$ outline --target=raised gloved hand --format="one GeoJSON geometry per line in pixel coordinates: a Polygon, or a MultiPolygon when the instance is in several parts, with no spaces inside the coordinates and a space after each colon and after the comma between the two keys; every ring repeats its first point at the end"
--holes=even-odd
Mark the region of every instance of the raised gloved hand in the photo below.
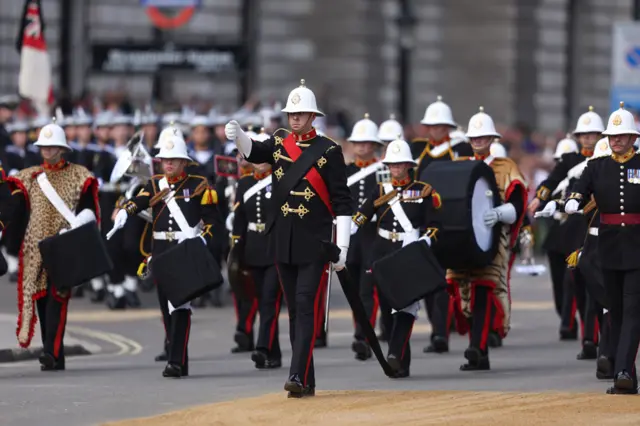
{"type": "Polygon", "coordinates": [[[549,218],[547,217],[552,217],[553,215],[557,210],[557,204],[555,201],[551,201],[546,204],[546,205],[543,210],[540,211],[535,213],[534,216],[535,218],[542,217],[549,218]]]}
{"type": "Polygon", "coordinates": [[[565,204],[565,212],[568,214],[575,214],[578,210],[579,206],[579,202],[574,199],[570,199],[572,200],[568,200],[565,204]]]}
{"type": "Polygon", "coordinates": [[[122,210],[119,210],[115,217],[114,222],[113,228],[111,229],[107,235],[107,240],[108,240],[114,235],[116,231],[124,227],[126,223],[128,218],[128,214],[126,210],[124,209],[120,209],[122,210]]]}
{"type": "Polygon", "coordinates": [[[427,245],[431,246],[431,238],[429,236],[425,235],[423,237],[419,238],[418,242],[419,241],[423,241],[427,243],[427,245]]]}
{"type": "Polygon", "coordinates": [[[225,135],[229,141],[235,141],[240,127],[238,122],[236,120],[232,120],[226,124],[225,127],[225,135]]]}

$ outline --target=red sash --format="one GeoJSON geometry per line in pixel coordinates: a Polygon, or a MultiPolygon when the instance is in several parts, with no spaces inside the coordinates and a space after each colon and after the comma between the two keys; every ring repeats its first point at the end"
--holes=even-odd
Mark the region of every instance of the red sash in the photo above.
{"type": "MultiPolygon", "coordinates": [[[[308,181],[325,205],[332,216],[335,216],[332,209],[329,193],[326,184],[316,168],[312,166],[305,176],[308,181]]],[[[302,153],[302,151],[295,141],[293,133],[290,133],[283,141],[283,145],[292,160],[296,161],[302,153]]]]}

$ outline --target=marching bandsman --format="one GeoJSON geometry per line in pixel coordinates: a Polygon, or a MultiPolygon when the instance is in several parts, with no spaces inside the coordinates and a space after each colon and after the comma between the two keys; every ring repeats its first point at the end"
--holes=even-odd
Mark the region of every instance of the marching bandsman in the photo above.
{"type": "MultiPolygon", "coordinates": [[[[156,157],[161,159],[165,175],[155,175],[133,200],[129,201],[117,214],[114,221],[114,230],[122,228],[130,217],[151,207],[153,219],[152,234],[153,238],[151,254],[153,258],[183,241],[189,238],[200,238],[205,245],[212,239],[211,229],[215,220],[217,196],[203,176],[189,175],[185,172],[186,165],[193,160],[187,154],[186,143],[179,133],[171,133],[161,134],[160,142],[161,148],[156,157]],[[199,224],[202,220],[203,226],[199,230],[199,224]]],[[[169,348],[168,363],[163,373],[163,377],[175,377],[188,376],[188,345],[191,320],[191,308],[189,303],[176,307],[172,306],[163,293],[162,289],[158,288],[159,298],[162,309],[167,309],[170,316],[170,322],[164,324],[168,333],[169,348]]]]}
{"type": "MultiPolygon", "coordinates": [[[[404,140],[404,131],[402,126],[396,119],[395,115],[391,114],[388,120],[385,121],[380,124],[378,132],[378,139],[386,145],[399,137],[404,140]]],[[[384,155],[384,149],[382,154],[384,155]]]]}
{"type": "MultiPolygon", "coordinates": [[[[573,176],[582,163],[593,156],[595,146],[604,128],[601,117],[593,111],[593,107],[589,107],[589,111],[579,117],[576,128],[573,133],[578,139],[581,149],[579,153],[570,152],[563,154],[548,178],[540,184],[536,192],[536,196],[529,205],[530,212],[534,212],[550,199],[553,192],[564,179],[573,176]]],[[[572,340],[577,338],[577,327],[575,319],[576,309],[579,313],[583,325],[585,320],[586,300],[585,286],[581,276],[566,270],[563,278],[561,320],[560,334],[561,340],[572,340]]],[[[581,215],[568,218],[561,233],[562,238],[552,237],[556,247],[561,247],[565,258],[581,247],[588,229],[589,218],[581,215]]],[[[583,351],[577,358],[593,359],[597,356],[592,336],[583,336],[583,351]]]]}
{"type": "Polygon", "coordinates": [[[70,150],[63,129],[54,123],[43,127],[35,145],[40,148],[44,163],[21,171],[6,180],[13,192],[11,202],[0,214],[0,228],[4,229],[9,223],[20,224],[20,218],[27,217],[20,256],[18,290],[19,298],[18,303],[19,313],[17,335],[19,344],[24,348],[30,345],[34,332],[37,309],[44,349],[39,359],[42,370],[65,370],[64,337],[70,291],[59,290],[58,283],[51,283],[44,268],[38,244],[43,240],[66,230],[100,218],[97,195],[98,191],[98,182],[85,167],[70,163],[63,159],[63,154],[70,150]],[[63,215],[65,208],[79,213],[71,223],[63,215]],[[67,206],[60,206],[61,201],[67,206]]]}
{"type": "Polygon", "coordinates": [[[489,370],[488,336],[492,329],[500,334],[501,339],[506,336],[510,328],[510,267],[513,254],[512,249],[516,242],[526,210],[527,193],[523,177],[515,163],[508,158],[494,158],[489,151],[493,138],[501,136],[496,132],[493,119],[480,108],[480,112],[471,117],[466,135],[469,139],[475,155],[469,160],[484,161],[493,169],[503,204],[485,212],[483,218],[485,225],[490,228],[498,225],[501,229],[498,252],[492,263],[483,268],[447,271],[447,281],[454,303],[457,318],[456,325],[461,334],[470,333],[470,343],[464,354],[468,362],[460,367],[462,371],[479,370],[489,370]]]}
{"type": "MultiPolygon", "coordinates": [[[[442,97],[438,96],[437,101],[428,106],[421,123],[426,128],[428,138],[424,139],[414,139],[411,144],[412,153],[417,163],[416,178],[421,179],[422,173],[432,161],[450,161],[460,157],[470,156],[474,154],[470,145],[461,137],[452,138],[451,134],[457,129],[457,125],[453,118],[451,108],[442,101],[442,97]]],[[[448,340],[450,324],[453,319],[453,306],[452,301],[445,290],[428,295],[425,299],[426,311],[433,329],[430,345],[424,348],[425,353],[433,352],[438,353],[449,352],[448,340]]]]}
{"type": "MultiPolygon", "coordinates": [[[[437,227],[434,221],[434,211],[441,207],[440,197],[429,184],[415,180],[413,175],[415,164],[408,144],[404,140],[398,139],[388,144],[383,162],[389,167],[392,182],[378,183],[354,216],[352,221],[359,229],[358,233],[362,232],[371,221],[377,215],[376,235],[370,249],[372,251],[371,262],[380,259],[413,242],[423,239],[430,245],[431,239],[436,237],[437,227]],[[426,231],[425,236],[420,237],[426,231]]],[[[418,315],[419,303],[415,303],[405,309],[394,313],[392,319],[393,323],[389,338],[388,362],[396,372],[394,378],[408,377],[410,373],[411,350],[409,342],[414,322],[418,315]]],[[[371,293],[373,289],[362,289],[363,294],[371,293]]],[[[368,315],[372,313],[365,302],[368,315]]]]}
{"type": "Polygon", "coordinates": [[[93,122],[93,118],[89,115],[80,107],[74,114],[73,119],[75,126],[75,139],[69,142],[73,150],[70,159],[74,163],[82,165],[92,171],[93,154],[96,150],[96,146],[93,142],[92,126],[93,122]]]}
{"type": "MultiPolygon", "coordinates": [[[[270,247],[270,240],[265,232],[267,215],[275,214],[272,204],[272,180],[271,165],[267,163],[253,165],[254,173],[250,175],[246,175],[239,180],[236,195],[236,206],[234,210],[233,233],[234,244],[241,244],[242,249],[243,267],[249,268],[257,296],[258,308],[260,319],[256,348],[251,357],[257,369],[268,369],[279,368],[282,364],[279,340],[278,321],[282,299],[282,293],[275,264],[269,253],[274,252],[270,247]]],[[[256,140],[264,141],[270,137],[264,134],[256,140]]]]}
{"type": "MultiPolygon", "coordinates": [[[[378,137],[378,128],[366,113],[364,119],[358,121],[354,126],[348,141],[352,143],[355,161],[347,166],[347,184],[351,190],[354,207],[354,212],[358,210],[377,186],[377,172],[384,168],[384,164],[378,161],[376,157],[376,150],[384,144],[378,137]]],[[[351,237],[349,255],[347,259],[347,266],[354,282],[360,286],[362,302],[371,320],[371,324],[375,329],[375,321],[379,304],[381,303],[382,321],[387,332],[391,332],[392,324],[391,309],[385,300],[381,300],[372,282],[371,272],[367,272],[371,267],[371,247],[376,235],[376,222],[372,220],[351,237]],[[365,284],[364,280],[371,281],[365,284]]],[[[354,339],[352,346],[356,359],[365,360],[373,356],[360,327],[356,324],[354,339]]],[[[357,231],[355,226],[351,233],[357,231]]]]}
{"type": "Polygon", "coordinates": [[[598,252],[610,306],[611,330],[610,343],[615,355],[613,362],[615,375],[614,386],[606,391],[610,394],[637,394],[638,387],[635,363],[640,337],[640,267],[638,261],[640,222],[640,157],[636,153],[633,144],[639,134],[633,116],[621,103],[620,109],[612,113],[603,135],[608,137],[612,155],[595,159],[589,162],[574,187],[569,199],[565,204],[565,211],[569,214],[575,214],[593,198],[600,212],[600,220],[598,240],[598,252]]]}
{"type": "Polygon", "coordinates": [[[315,341],[314,336],[321,325],[317,323],[317,310],[323,308],[320,304],[321,278],[326,272],[328,263],[333,256],[327,249],[334,233],[333,224],[335,216],[337,223],[335,231],[337,245],[340,249],[339,260],[334,264],[337,270],[343,269],[346,263],[350,237],[352,206],[351,194],[346,184],[346,167],[341,147],[325,137],[318,136],[312,125],[315,117],[325,115],[317,109],[315,94],[306,87],[303,79],[301,86],[291,91],[283,112],[287,113],[292,132],[278,130],[271,138],[264,142],[251,141],[242,130],[236,121],[229,122],[225,129],[227,139],[236,141],[239,151],[252,163],[270,163],[274,169],[273,196],[274,214],[267,224],[266,232],[273,231],[276,264],[289,310],[290,326],[290,337],[293,351],[289,375],[284,387],[291,397],[315,396],[315,380],[313,356],[315,341]]]}

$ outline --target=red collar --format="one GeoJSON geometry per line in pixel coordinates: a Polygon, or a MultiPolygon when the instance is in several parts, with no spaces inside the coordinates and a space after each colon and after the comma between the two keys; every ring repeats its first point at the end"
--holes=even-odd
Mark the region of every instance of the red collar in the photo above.
{"type": "Polygon", "coordinates": [[[477,160],[481,160],[483,161],[487,159],[490,155],[490,153],[484,154],[474,153],[474,158],[477,160]]]}
{"type": "Polygon", "coordinates": [[[257,180],[261,180],[265,178],[271,174],[271,170],[269,170],[265,172],[261,174],[260,174],[256,172],[253,173],[255,179],[257,180]]]}
{"type": "Polygon", "coordinates": [[[241,167],[240,170],[240,177],[244,177],[253,174],[253,171],[252,167],[241,167]]]}
{"type": "Polygon", "coordinates": [[[186,178],[187,176],[186,172],[183,171],[180,175],[172,177],[166,176],[167,180],[169,184],[174,184],[186,178]]]}
{"type": "Polygon", "coordinates": [[[316,137],[317,135],[315,128],[313,128],[308,132],[306,133],[301,135],[294,133],[292,133],[295,142],[299,142],[306,141],[310,140],[316,137]]]}
{"type": "Polygon", "coordinates": [[[356,167],[360,168],[364,168],[377,162],[378,160],[375,158],[373,158],[369,160],[362,160],[356,159],[354,163],[356,167]]]}
{"type": "Polygon", "coordinates": [[[432,140],[429,140],[430,145],[436,147],[434,146],[438,146],[446,142],[450,142],[451,140],[451,138],[447,135],[445,138],[437,142],[432,140]]]}
{"type": "Polygon", "coordinates": [[[63,159],[60,160],[60,161],[54,164],[49,164],[51,163],[44,162],[42,166],[45,171],[57,171],[62,169],[68,165],[67,161],[63,159]]]}
{"type": "Polygon", "coordinates": [[[594,151],[592,148],[591,150],[584,148],[581,149],[581,154],[586,157],[588,158],[593,156],[594,152],[594,151]]]}
{"type": "Polygon", "coordinates": [[[410,176],[407,176],[406,178],[399,180],[392,178],[392,182],[391,182],[394,187],[403,187],[409,184],[412,180],[410,176]]]}

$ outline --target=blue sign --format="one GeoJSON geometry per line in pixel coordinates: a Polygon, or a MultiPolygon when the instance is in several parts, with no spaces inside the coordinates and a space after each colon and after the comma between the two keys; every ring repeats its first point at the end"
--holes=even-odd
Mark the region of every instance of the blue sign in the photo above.
{"type": "Polygon", "coordinates": [[[175,8],[192,7],[199,7],[201,3],[201,0],[140,0],[142,6],[147,7],[171,7],[175,8]]]}
{"type": "Polygon", "coordinates": [[[610,111],[616,111],[620,106],[620,102],[623,101],[626,109],[636,112],[640,111],[640,24],[637,22],[616,22],[613,27],[611,55],[610,111]]]}

